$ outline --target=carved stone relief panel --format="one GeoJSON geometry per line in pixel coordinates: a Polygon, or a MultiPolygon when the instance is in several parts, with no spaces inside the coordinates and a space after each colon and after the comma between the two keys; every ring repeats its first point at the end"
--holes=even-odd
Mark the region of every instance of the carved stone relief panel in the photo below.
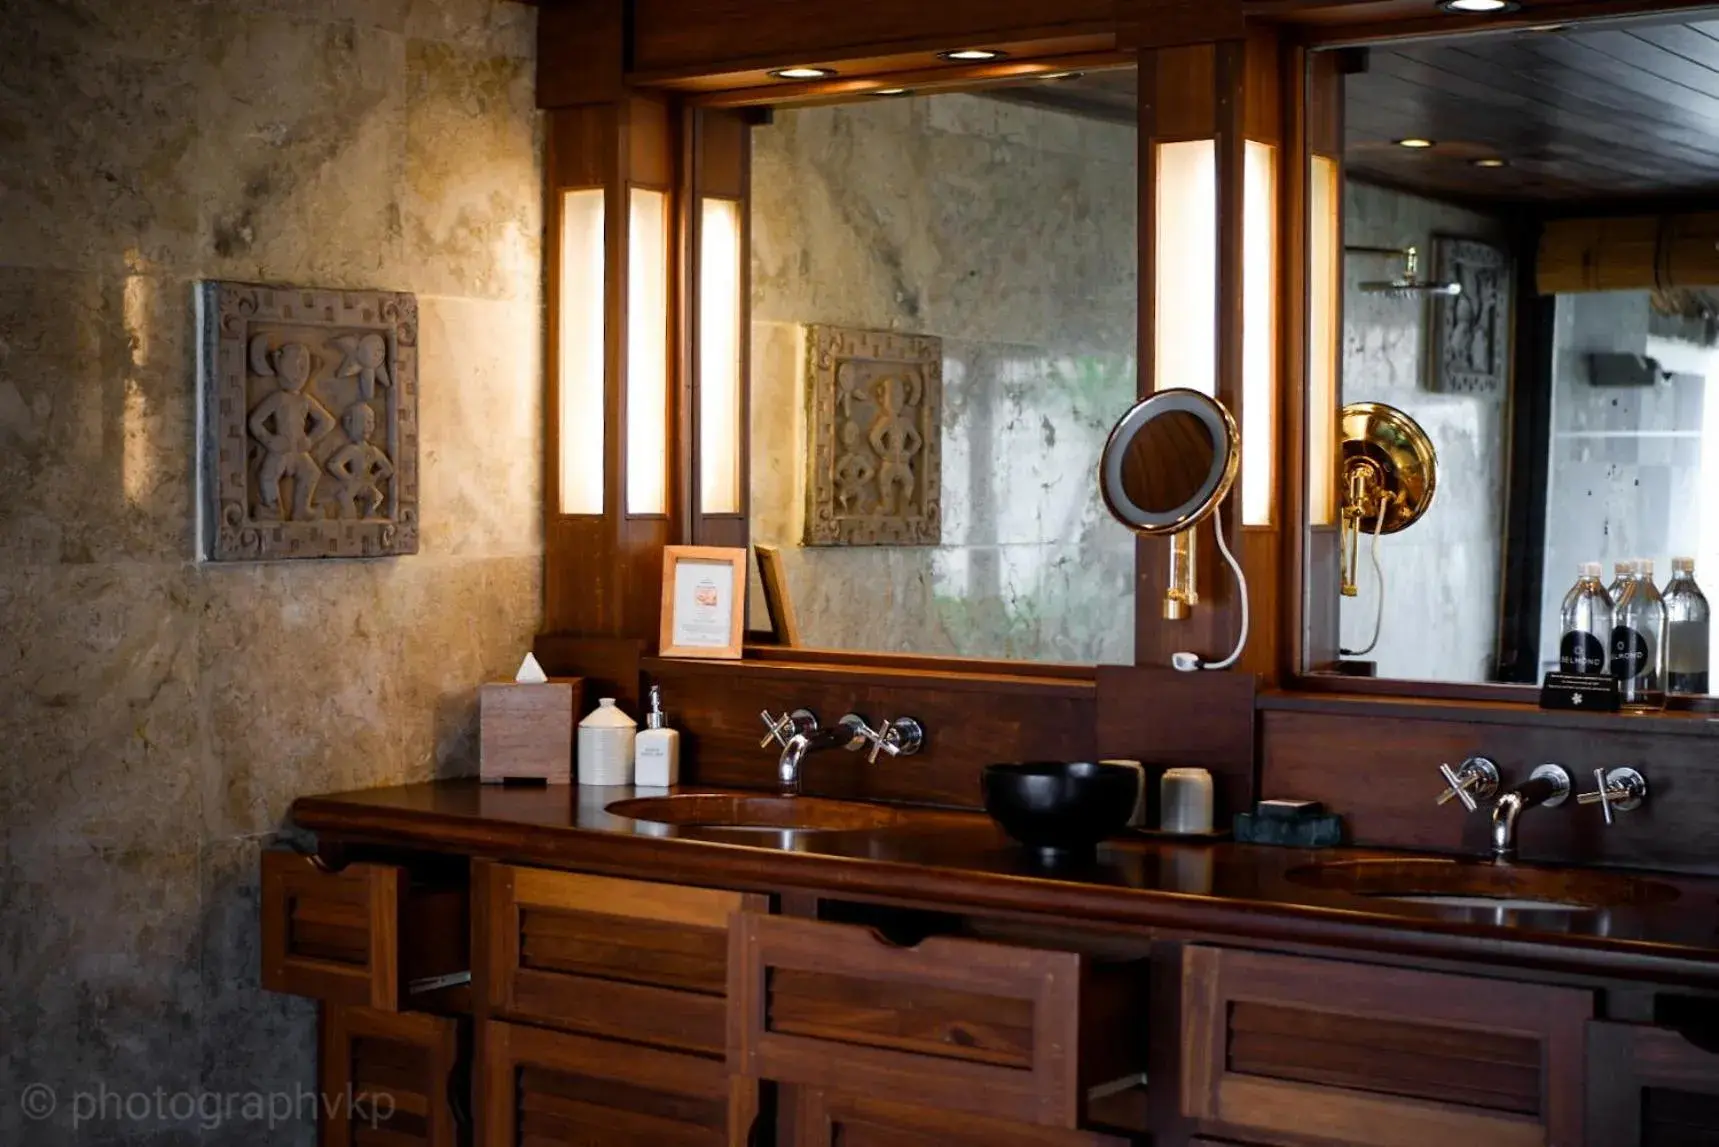
{"type": "Polygon", "coordinates": [[[418,552],[417,301],[412,293],[324,290],[210,282],[203,284],[203,448],[206,557],[214,561],[367,557],[418,552]]]}
{"type": "Polygon", "coordinates": [[[934,337],[810,325],[806,328],[808,405],[808,477],[805,545],[936,545],[941,539],[941,467],[942,341],[934,337]]]}

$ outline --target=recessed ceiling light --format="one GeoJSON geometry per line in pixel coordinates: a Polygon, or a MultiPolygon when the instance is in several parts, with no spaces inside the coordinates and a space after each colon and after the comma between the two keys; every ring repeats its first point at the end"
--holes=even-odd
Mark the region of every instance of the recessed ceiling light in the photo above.
{"type": "Polygon", "coordinates": [[[802,81],[828,78],[837,75],[834,69],[816,67],[797,66],[773,70],[768,74],[777,79],[802,81]]]}
{"type": "Polygon", "coordinates": [[[956,62],[983,62],[1004,59],[1008,54],[1000,50],[975,48],[945,51],[938,53],[939,57],[945,60],[956,62]]]}
{"type": "Polygon", "coordinates": [[[899,87],[883,88],[874,90],[871,94],[878,97],[895,97],[904,96],[910,94],[910,89],[899,87]]]}
{"type": "Polygon", "coordinates": [[[1508,161],[1499,157],[1485,157],[1472,160],[1471,164],[1476,167],[1481,168],[1502,168],[1508,166],[1508,161]]]}
{"type": "Polygon", "coordinates": [[[1042,75],[1040,78],[1046,81],[1059,81],[1076,79],[1081,77],[1084,73],[1077,71],[1059,71],[1042,75]]]}
{"type": "Polygon", "coordinates": [[[1426,138],[1410,137],[1393,141],[1399,147],[1416,150],[1430,149],[1435,146],[1435,141],[1426,138]]]}
{"type": "Polygon", "coordinates": [[[1447,12],[1474,14],[1501,14],[1515,11],[1520,8],[1519,0],[1439,0],[1439,7],[1447,12]]]}

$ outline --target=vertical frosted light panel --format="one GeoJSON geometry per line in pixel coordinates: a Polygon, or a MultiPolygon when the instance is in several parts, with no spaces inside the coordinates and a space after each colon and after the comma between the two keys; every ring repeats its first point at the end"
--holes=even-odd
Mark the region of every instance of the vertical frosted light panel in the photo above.
{"type": "Polygon", "coordinates": [[[1276,287],[1276,148],[1262,143],[1246,140],[1244,152],[1243,235],[1243,286],[1241,471],[1243,524],[1263,526],[1271,524],[1275,445],[1277,292],[1276,287]]]}
{"type": "Polygon", "coordinates": [[[739,455],[741,392],[741,205],[735,200],[706,197],[701,202],[699,309],[699,336],[700,512],[704,514],[738,514],[741,508],[739,455]]]}
{"type": "Polygon", "coordinates": [[[667,197],[665,192],[636,188],[629,192],[628,293],[626,397],[626,506],[628,514],[653,515],[666,513],[668,420],[668,264],[667,197]]]}
{"type": "Polygon", "coordinates": [[[1154,236],[1154,389],[1190,388],[1211,396],[1216,394],[1216,322],[1217,205],[1215,140],[1157,143],[1154,150],[1154,192],[1156,204],[1154,236]]]}
{"type": "Polygon", "coordinates": [[[1336,450],[1340,340],[1341,282],[1340,187],[1338,162],[1332,157],[1316,155],[1311,158],[1309,193],[1308,398],[1308,433],[1309,519],[1312,525],[1331,526],[1335,520],[1336,450]]]}
{"type": "Polygon", "coordinates": [[[564,515],[600,515],[604,512],[605,480],[605,192],[601,188],[564,191],[561,200],[561,233],[559,272],[558,354],[559,510],[564,515]]]}

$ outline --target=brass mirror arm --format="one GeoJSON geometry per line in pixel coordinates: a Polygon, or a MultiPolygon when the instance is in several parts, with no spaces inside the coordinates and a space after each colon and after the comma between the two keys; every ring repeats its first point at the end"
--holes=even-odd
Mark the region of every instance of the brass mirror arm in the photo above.
{"type": "Polygon", "coordinates": [[[1199,600],[1197,589],[1194,529],[1187,529],[1171,535],[1167,586],[1163,606],[1163,619],[1174,621],[1185,619],[1199,600]]]}

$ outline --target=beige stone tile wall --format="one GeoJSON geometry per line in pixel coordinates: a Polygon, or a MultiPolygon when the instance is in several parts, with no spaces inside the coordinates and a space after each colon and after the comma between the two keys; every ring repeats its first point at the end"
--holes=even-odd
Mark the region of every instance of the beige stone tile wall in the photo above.
{"type": "Polygon", "coordinates": [[[532,89],[535,10],[491,0],[0,0],[0,490],[0,959],[0,1144],[311,1143],[315,1127],[303,1106],[282,1122],[211,1109],[213,1093],[291,1095],[314,1086],[314,1006],[257,989],[257,852],[273,842],[296,795],[469,772],[478,683],[510,671],[541,618],[540,139],[532,89]],[[207,277],[415,291],[420,295],[423,530],[419,556],[363,562],[204,567],[194,562],[195,282],[207,277]],[[60,1104],[50,1119],[30,1120],[19,1098],[31,1082],[54,1088],[60,1104]],[[78,1097],[105,1093],[106,1109],[74,1126],[78,1097]]]}

